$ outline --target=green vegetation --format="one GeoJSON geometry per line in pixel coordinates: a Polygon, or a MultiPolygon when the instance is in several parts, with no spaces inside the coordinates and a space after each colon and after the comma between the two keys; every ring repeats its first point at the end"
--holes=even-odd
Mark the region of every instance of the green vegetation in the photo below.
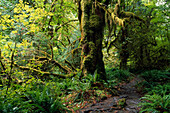
{"type": "Polygon", "coordinates": [[[130,77],[134,76],[132,75],[131,74],[129,71],[125,70],[117,70],[119,69],[116,70],[112,69],[108,69],[107,71],[106,69],[107,75],[107,79],[110,80],[114,80],[114,79],[121,82],[123,81],[128,82],[130,79],[130,77]]]}
{"type": "Polygon", "coordinates": [[[147,71],[143,73],[140,74],[140,76],[145,80],[138,85],[145,88],[144,91],[148,91],[147,92],[151,90],[156,86],[158,85],[162,85],[168,83],[168,82],[170,79],[169,77],[170,73],[167,71],[154,70],[148,71],[147,71]]]}
{"type": "Polygon", "coordinates": [[[1,90],[1,95],[0,100],[1,105],[0,106],[0,112],[4,113],[15,112],[29,112],[40,113],[38,112],[50,113],[59,112],[57,111],[63,112],[68,110],[68,108],[64,107],[60,100],[56,95],[60,95],[61,94],[61,90],[57,88],[54,88],[57,86],[53,86],[49,84],[44,84],[39,81],[35,80],[33,80],[32,79],[31,84],[25,83],[23,83],[21,87],[21,85],[13,85],[10,89],[9,88],[7,93],[6,90],[6,89],[1,90]],[[33,83],[35,84],[32,84],[33,83]]]}
{"type": "MultiPolygon", "coordinates": [[[[170,78],[169,57],[169,26],[168,22],[169,16],[169,2],[166,0],[159,1],[155,0],[135,0],[131,1],[123,0],[50,0],[1,0],[0,3],[0,113],[60,113],[73,112],[81,108],[88,104],[97,102],[108,97],[118,95],[119,84],[130,82],[133,78],[138,77],[142,80],[137,86],[140,92],[146,95],[140,99],[143,101],[139,104],[142,112],[168,113],[170,108],[170,86],[169,82],[170,78]]],[[[123,107],[126,103],[124,98],[118,104],[123,107]]]]}
{"type": "Polygon", "coordinates": [[[167,84],[162,86],[160,85],[156,86],[147,94],[143,97],[141,98],[142,102],[138,105],[142,107],[140,112],[142,113],[143,112],[149,112],[162,113],[166,113],[170,112],[170,93],[169,95],[170,89],[170,84],[167,84]]]}
{"type": "Polygon", "coordinates": [[[170,108],[170,93],[169,95],[170,90],[170,86],[169,82],[170,78],[169,77],[170,73],[166,71],[154,70],[150,70],[152,71],[147,71],[143,73],[141,73],[141,77],[145,79],[144,81],[139,84],[139,88],[144,88],[143,92],[147,93],[146,94],[145,96],[141,98],[142,102],[138,105],[141,106],[141,113],[143,112],[147,112],[164,113],[168,113],[170,108]]]}

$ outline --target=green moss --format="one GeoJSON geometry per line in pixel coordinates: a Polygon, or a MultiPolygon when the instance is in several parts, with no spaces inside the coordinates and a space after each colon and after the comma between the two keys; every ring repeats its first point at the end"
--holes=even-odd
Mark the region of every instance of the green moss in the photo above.
{"type": "Polygon", "coordinates": [[[96,65],[92,64],[93,59],[94,60],[92,55],[89,55],[85,57],[83,62],[85,69],[87,69],[88,72],[93,73],[94,69],[95,71],[95,66],[96,65]]]}
{"type": "Polygon", "coordinates": [[[89,23],[89,27],[94,29],[97,30],[101,28],[101,23],[102,25],[100,17],[97,15],[92,15],[91,17],[90,15],[89,23]]]}
{"type": "Polygon", "coordinates": [[[89,55],[85,57],[83,62],[86,68],[87,66],[88,68],[88,66],[91,62],[93,59],[94,58],[90,55],[89,55]]]}
{"type": "Polygon", "coordinates": [[[87,70],[88,72],[93,73],[94,73],[96,66],[96,64],[94,63],[96,60],[96,48],[94,43],[93,42],[89,42],[88,44],[90,49],[90,51],[88,55],[84,58],[83,62],[84,66],[87,70]]]}
{"type": "Polygon", "coordinates": [[[97,50],[95,49],[97,49],[94,43],[93,42],[89,42],[89,48],[91,49],[90,54],[91,56],[92,54],[94,58],[95,57],[97,53],[96,52],[97,50]]]}
{"type": "Polygon", "coordinates": [[[94,33],[94,31],[89,29],[87,32],[88,33],[88,37],[89,39],[87,40],[92,40],[94,33]]]}
{"type": "Polygon", "coordinates": [[[123,99],[118,100],[118,105],[121,106],[125,106],[126,102],[126,99],[125,98],[121,98],[123,99]]]}
{"type": "Polygon", "coordinates": [[[120,16],[124,18],[125,17],[130,17],[132,18],[136,15],[134,13],[130,12],[121,11],[120,16]]]}
{"type": "Polygon", "coordinates": [[[89,30],[88,32],[89,34],[93,34],[95,32],[93,30],[89,30]]]}
{"type": "Polygon", "coordinates": [[[93,42],[89,42],[89,46],[91,49],[92,51],[95,47],[95,44],[93,42]]]}
{"type": "MultiPolygon", "coordinates": [[[[104,28],[104,21],[103,23],[104,14],[102,11],[102,9],[94,7],[94,5],[92,1],[96,1],[94,0],[83,0],[81,1],[82,7],[81,6],[82,11],[82,15],[81,17],[82,23],[81,21],[82,35],[81,43],[82,49],[81,67],[83,70],[83,74],[85,75],[88,73],[94,74],[95,70],[98,69],[98,71],[103,71],[104,70],[99,67],[104,67],[100,60],[102,60],[102,54],[100,50],[102,47],[102,43],[104,28]],[[84,45],[85,45],[88,44],[87,49],[88,47],[87,52],[85,48],[84,50],[84,45]],[[94,11],[95,9],[95,13],[94,11]]],[[[97,72],[99,73],[101,72],[97,72]]],[[[103,0],[100,0],[101,1],[103,0]]]]}

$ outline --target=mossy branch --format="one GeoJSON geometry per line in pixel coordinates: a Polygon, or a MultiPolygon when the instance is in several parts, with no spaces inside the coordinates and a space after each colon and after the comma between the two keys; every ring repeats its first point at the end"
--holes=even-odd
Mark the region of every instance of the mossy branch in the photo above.
{"type": "Polygon", "coordinates": [[[137,20],[141,21],[145,23],[145,20],[134,14],[135,13],[122,11],[120,13],[120,17],[123,18],[133,18],[137,20]]]}
{"type": "Polygon", "coordinates": [[[54,60],[50,60],[50,62],[56,65],[61,69],[67,73],[73,72],[72,71],[72,69],[68,68],[70,67],[64,66],[63,66],[58,62],[54,60]]]}
{"type": "Polygon", "coordinates": [[[26,70],[35,72],[39,73],[43,75],[49,75],[47,76],[51,75],[56,76],[63,78],[71,77],[76,74],[75,72],[68,74],[64,75],[62,74],[58,74],[50,72],[46,72],[32,68],[23,66],[19,66],[18,64],[14,63],[14,67],[15,66],[22,70],[26,70]]]}
{"type": "Polygon", "coordinates": [[[79,47],[80,48],[76,48],[72,50],[71,51],[72,56],[73,55],[78,54],[79,50],[83,49],[79,47]]]}
{"type": "Polygon", "coordinates": [[[127,22],[132,18],[136,19],[137,20],[141,21],[145,23],[145,20],[143,19],[131,12],[120,11],[120,7],[119,9],[120,5],[119,7],[120,4],[117,3],[115,7],[114,11],[107,9],[107,7],[103,4],[99,2],[97,2],[98,4],[97,5],[104,10],[105,10],[106,13],[111,15],[111,17],[113,20],[115,24],[120,24],[118,25],[124,27],[124,23],[127,22]]]}
{"type": "Polygon", "coordinates": [[[66,66],[61,65],[61,64],[53,59],[48,58],[46,57],[42,57],[36,56],[35,58],[37,59],[32,59],[30,60],[35,60],[42,61],[46,60],[53,64],[57,66],[65,72],[68,73],[72,72],[72,69],[71,69],[66,66]]]}

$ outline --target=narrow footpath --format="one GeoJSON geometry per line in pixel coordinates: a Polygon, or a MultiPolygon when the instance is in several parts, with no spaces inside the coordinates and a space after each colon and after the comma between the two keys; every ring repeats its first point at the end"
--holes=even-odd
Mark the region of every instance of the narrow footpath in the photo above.
{"type": "Polygon", "coordinates": [[[137,91],[136,84],[139,83],[141,80],[139,78],[135,78],[128,83],[124,84],[120,86],[119,96],[114,96],[105,100],[104,100],[101,102],[94,104],[88,106],[81,109],[76,112],[78,113],[138,113],[139,111],[139,107],[136,105],[140,102],[140,98],[143,96],[137,91]]]}

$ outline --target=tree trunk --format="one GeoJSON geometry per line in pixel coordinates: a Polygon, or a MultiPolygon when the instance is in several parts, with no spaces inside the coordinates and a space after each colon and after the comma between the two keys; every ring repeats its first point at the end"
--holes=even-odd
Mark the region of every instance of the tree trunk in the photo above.
{"type": "Polygon", "coordinates": [[[129,57],[129,53],[127,47],[128,42],[126,40],[126,34],[127,36],[126,31],[127,33],[126,28],[123,29],[122,27],[122,32],[120,42],[121,46],[120,53],[120,69],[126,70],[127,68],[127,61],[129,57]]]}
{"type": "MultiPolygon", "coordinates": [[[[94,74],[94,72],[97,72],[98,76],[97,80],[101,79],[106,80],[105,73],[106,75],[105,71],[103,59],[102,48],[102,41],[104,36],[105,18],[105,11],[97,6],[96,4],[96,0],[81,0],[79,3],[79,16],[81,35],[81,45],[82,49],[81,56],[81,63],[82,75],[84,76],[88,74],[94,74]]],[[[97,0],[100,2],[103,0],[97,0]]],[[[107,0],[106,0],[107,2],[109,1],[107,0]]]]}
{"type": "MultiPolygon", "coordinates": [[[[127,69],[127,62],[129,57],[129,53],[127,48],[128,42],[126,40],[127,32],[127,28],[126,27],[128,26],[125,26],[121,28],[122,33],[120,37],[120,46],[121,44],[120,53],[120,69],[125,70],[127,69]]],[[[121,11],[125,10],[125,0],[118,0],[118,2],[120,5],[119,10],[121,11]]]]}

